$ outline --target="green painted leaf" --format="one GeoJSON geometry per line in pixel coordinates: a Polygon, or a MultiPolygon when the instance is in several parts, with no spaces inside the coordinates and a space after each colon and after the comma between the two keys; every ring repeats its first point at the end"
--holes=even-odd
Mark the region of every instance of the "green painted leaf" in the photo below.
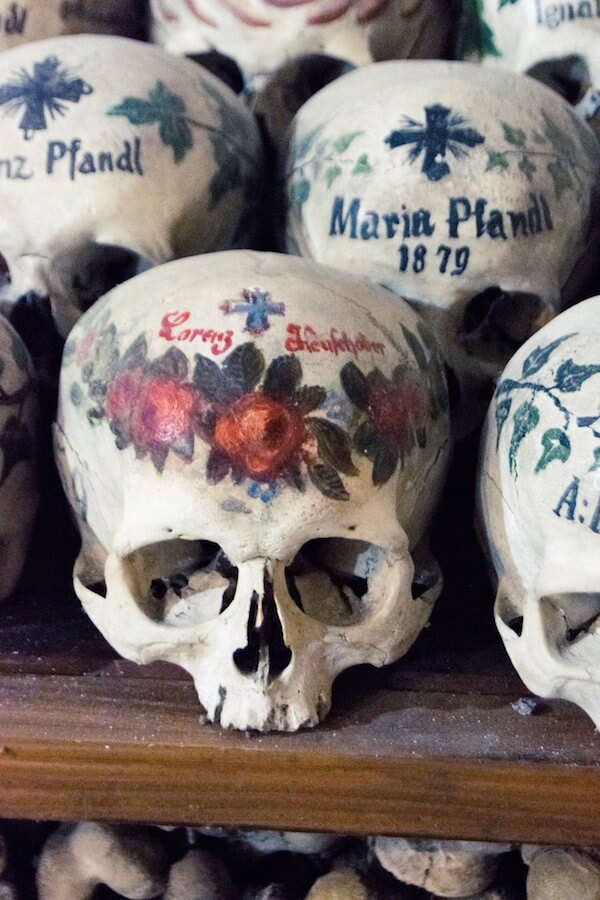
{"type": "Polygon", "coordinates": [[[501,57],[502,55],[495,44],[494,33],[487,23],[481,19],[480,26],[480,34],[479,45],[483,56],[501,57]]]}
{"type": "Polygon", "coordinates": [[[513,418],[514,428],[509,450],[509,459],[510,471],[516,475],[516,454],[524,438],[538,425],[540,418],[540,414],[538,408],[530,401],[525,401],[516,411],[513,418]]]}
{"type": "Polygon", "coordinates": [[[573,187],[573,181],[570,173],[562,161],[556,160],[548,163],[547,170],[553,181],[556,198],[560,200],[565,191],[573,187]]]}
{"type": "Polygon", "coordinates": [[[147,356],[147,344],[145,335],[141,334],[129,346],[124,353],[119,367],[126,369],[137,368],[141,367],[145,364],[147,356]]]}
{"type": "Polygon", "coordinates": [[[550,116],[543,109],[541,113],[544,123],[543,132],[558,153],[573,156],[576,152],[576,147],[575,143],[568,133],[562,130],[550,116]]]}
{"type": "Polygon", "coordinates": [[[293,181],[290,187],[289,196],[290,202],[294,205],[302,205],[308,200],[310,193],[311,185],[307,178],[303,178],[294,182],[293,181]]]}
{"type": "Polygon", "coordinates": [[[522,171],[529,181],[531,181],[533,175],[538,169],[529,156],[524,155],[518,166],[518,168],[522,171]]]}
{"type": "Polygon", "coordinates": [[[351,442],[347,433],[338,425],[326,419],[311,418],[307,420],[317,440],[319,455],[324,462],[330,464],[338,471],[351,476],[359,474],[351,458],[351,442]]]}
{"type": "Polygon", "coordinates": [[[300,160],[307,156],[314,145],[324,126],[320,125],[310,131],[296,143],[294,150],[295,159],[300,160]]]}
{"type": "Polygon", "coordinates": [[[523,147],[526,145],[526,133],[520,128],[511,126],[507,123],[502,121],[500,124],[502,125],[504,136],[508,143],[514,146],[523,147]]]}
{"type": "Polygon", "coordinates": [[[325,402],[327,394],[325,388],[318,386],[304,386],[297,392],[296,399],[296,404],[299,411],[303,416],[319,408],[325,402]]]}
{"type": "MultiPolygon", "coordinates": [[[[561,337],[542,347],[536,347],[527,357],[524,362],[522,370],[522,377],[527,378],[536,373],[546,364],[555,350],[566,340],[574,335],[570,334],[561,337]]],[[[512,386],[517,382],[510,382],[512,386]]]]}
{"type": "Polygon", "coordinates": [[[82,402],[84,397],[82,388],[78,382],[76,382],[71,385],[70,392],[70,398],[74,406],[79,407],[82,402]]]}
{"type": "Polygon", "coordinates": [[[159,128],[159,135],[164,145],[173,148],[174,160],[177,164],[183,160],[187,152],[193,148],[194,141],[192,131],[188,123],[184,117],[174,115],[163,118],[160,123],[159,128]]]}
{"type": "Polygon", "coordinates": [[[316,464],[308,467],[308,473],[310,478],[313,483],[323,495],[331,499],[343,501],[349,500],[350,496],[337,472],[331,465],[323,464],[316,464]]]}
{"type": "Polygon", "coordinates": [[[509,168],[509,162],[505,153],[492,151],[488,151],[488,161],[485,172],[497,169],[505,170],[509,168]]]}
{"type": "Polygon", "coordinates": [[[365,456],[373,463],[378,449],[381,442],[381,438],[372,424],[368,421],[363,421],[356,430],[353,437],[353,443],[356,450],[360,455],[365,456]]]}
{"type": "Polygon", "coordinates": [[[348,397],[354,405],[361,409],[366,410],[368,407],[369,388],[366,376],[362,372],[354,362],[349,362],[341,369],[340,376],[342,386],[348,397]]]}
{"type": "Polygon", "coordinates": [[[245,392],[252,391],[259,382],[265,367],[265,361],[262,353],[253,343],[249,342],[238,346],[232,351],[222,364],[223,371],[245,392]]]}
{"type": "Polygon", "coordinates": [[[330,188],[336,179],[342,174],[342,170],[340,166],[336,165],[328,168],[325,173],[325,177],[327,188],[330,188]]]}
{"type": "Polygon", "coordinates": [[[557,460],[564,463],[569,458],[571,451],[571,444],[568,435],[562,430],[558,428],[553,428],[546,431],[542,437],[543,452],[536,466],[535,471],[536,474],[545,469],[552,461],[557,460]]]}
{"type": "Polygon", "coordinates": [[[228,383],[219,366],[216,362],[197,353],[196,358],[196,366],[193,375],[193,380],[201,392],[204,398],[210,403],[216,403],[229,398],[230,394],[228,383]]]}
{"type": "Polygon", "coordinates": [[[333,145],[336,152],[339,153],[344,153],[348,149],[355,138],[363,134],[364,132],[359,130],[345,134],[335,140],[333,145]]]}
{"type": "Polygon", "coordinates": [[[371,172],[372,170],[371,166],[368,160],[367,154],[362,154],[358,159],[353,169],[352,170],[352,174],[366,174],[371,172]]]}
{"type": "Polygon", "coordinates": [[[593,454],[594,462],[590,470],[590,471],[594,471],[600,468],[600,445],[594,449],[593,454]]]}
{"type": "Polygon", "coordinates": [[[276,398],[283,398],[292,399],[302,379],[302,365],[296,356],[288,355],[278,357],[272,360],[267,370],[262,388],[264,394],[276,398]]]}
{"type": "Polygon", "coordinates": [[[148,92],[148,99],[127,97],[120,103],[108,110],[108,115],[126,117],[131,124],[138,125],[159,124],[159,135],[163,144],[172,148],[175,162],[179,163],[193,146],[193,136],[190,126],[184,99],[169,90],[163,82],[159,80],[153,89],[148,92]]]}
{"type": "Polygon", "coordinates": [[[500,10],[506,6],[510,5],[514,5],[519,0],[499,0],[498,10],[500,10]]]}
{"type": "Polygon", "coordinates": [[[218,484],[226,477],[230,470],[230,461],[228,456],[215,448],[211,448],[208,458],[207,463],[206,477],[209,484],[218,484]]]}
{"type": "Polygon", "coordinates": [[[560,365],[556,373],[556,385],[559,390],[564,393],[571,393],[579,391],[585,382],[591,377],[600,373],[600,365],[580,365],[576,363],[570,358],[560,365]]]}
{"type": "Polygon", "coordinates": [[[373,467],[372,479],[374,485],[381,485],[387,482],[392,476],[396,470],[399,460],[399,455],[397,450],[382,442],[376,452],[373,467]]]}
{"type": "Polygon", "coordinates": [[[547,139],[538,132],[534,131],[532,134],[533,141],[538,144],[542,145],[547,143],[547,139]]]}
{"type": "Polygon", "coordinates": [[[508,398],[497,404],[495,415],[496,419],[497,430],[496,449],[498,449],[502,430],[505,423],[509,416],[512,405],[512,400],[508,398]]]}
{"type": "Polygon", "coordinates": [[[244,175],[243,160],[236,149],[224,139],[211,135],[211,141],[214,157],[218,167],[210,182],[209,187],[211,198],[211,208],[215,207],[218,202],[231,191],[244,184],[244,175]]]}
{"type": "Polygon", "coordinates": [[[187,378],[189,365],[187,357],[178,347],[170,347],[164,354],[151,362],[148,368],[153,374],[158,374],[179,379],[183,379],[187,378]]]}
{"type": "Polygon", "coordinates": [[[414,333],[413,333],[402,324],[401,327],[404,337],[414,356],[420,370],[425,370],[429,368],[429,362],[426,354],[420,342],[414,333]]]}

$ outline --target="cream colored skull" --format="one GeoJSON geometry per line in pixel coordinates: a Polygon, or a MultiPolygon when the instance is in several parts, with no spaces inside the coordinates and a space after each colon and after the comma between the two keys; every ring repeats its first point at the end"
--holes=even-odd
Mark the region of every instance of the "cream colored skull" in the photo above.
{"type": "Polygon", "coordinates": [[[597,620],[600,605],[600,297],[575,305],[548,325],[517,353],[503,373],[488,418],[482,451],[480,485],[480,511],[491,556],[499,580],[495,611],[497,625],[513,662],[527,686],[538,695],[573,700],[600,725],[600,637],[597,620]]]}
{"type": "Polygon", "coordinates": [[[109,288],[141,269],[178,257],[232,246],[246,239],[251,199],[255,199],[261,164],[260,138],[249,113],[228,89],[193,63],[168,57],[160,49],[121,38],[79,36],[56,39],[16,48],[0,55],[0,252],[5,260],[9,277],[2,291],[5,309],[20,298],[49,296],[58,328],[64,336],[83,310],[109,288]]]}
{"type": "Polygon", "coordinates": [[[435,62],[384,62],[345,75],[309,100],[295,118],[287,164],[288,213],[286,242],[290,251],[371,279],[415,303],[434,328],[447,361],[468,386],[468,381],[497,376],[518,345],[558,310],[568,278],[591,239],[591,208],[600,161],[600,150],[592,133],[553,92],[525,77],[488,71],[470,64],[435,62]]]}
{"type": "Polygon", "coordinates": [[[448,0],[232,0],[151,0],[154,40],[170,52],[178,54],[197,54],[215,49],[235,60],[243,71],[251,89],[259,88],[265,77],[290,59],[307,54],[323,53],[361,66],[378,59],[443,55],[449,49],[454,19],[448,0]]]}
{"type": "Polygon", "coordinates": [[[553,0],[521,0],[510,3],[500,3],[496,0],[482,0],[480,13],[474,12],[468,21],[464,44],[464,54],[483,58],[485,63],[519,72],[526,72],[557,90],[570,102],[576,104],[580,113],[589,120],[596,130],[600,129],[600,5],[597,1],[557,3],[553,0]]]}
{"type": "Polygon", "coordinates": [[[114,290],[81,320],[67,343],[62,371],[57,436],[58,462],[82,527],[83,547],[75,569],[75,589],[90,617],[120,653],[139,662],[167,659],[190,671],[210,719],[239,728],[292,730],[317,723],[330,707],[331,682],[340,671],[356,663],[389,664],[408,649],[427,619],[440,587],[440,572],[426,550],[426,534],[446,469],[448,434],[444,377],[428,335],[414,313],[380,290],[322,267],[280,255],[237,252],[198,257],[157,268],[114,290]]]}
{"type": "Polygon", "coordinates": [[[0,319],[0,600],[6,599],[15,588],[27,555],[38,499],[38,493],[34,464],[37,418],[37,408],[32,385],[31,361],[25,348],[17,334],[5,320],[0,319]]]}
{"type": "Polygon", "coordinates": [[[18,2],[4,0],[0,6],[0,49],[6,49],[16,45],[67,34],[86,33],[100,33],[117,34],[132,37],[142,37],[142,25],[139,3],[135,0],[22,0],[18,2]]]}

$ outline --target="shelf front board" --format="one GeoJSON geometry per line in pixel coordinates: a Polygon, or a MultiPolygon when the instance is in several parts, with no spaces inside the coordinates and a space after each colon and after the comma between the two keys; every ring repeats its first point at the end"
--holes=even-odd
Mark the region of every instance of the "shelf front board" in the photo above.
{"type": "MultiPolygon", "coordinates": [[[[374,834],[586,845],[600,843],[600,738],[589,719],[572,704],[544,701],[530,717],[519,714],[511,704],[527,693],[510,664],[493,625],[491,592],[473,538],[457,530],[456,521],[469,521],[472,499],[455,476],[433,546],[446,572],[446,589],[416,647],[396,665],[380,670],[362,666],[343,675],[335,685],[332,713],[317,729],[290,735],[245,735],[200,722],[201,711],[190,678],[166,663],[143,667],[119,660],[83,614],[71,591],[69,571],[77,545],[54,501],[42,512],[34,550],[19,594],[0,609],[0,817],[45,819],[135,821],[374,834]]],[[[457,464],[472,472],[473,460],[463,455],[457,464]]]]}

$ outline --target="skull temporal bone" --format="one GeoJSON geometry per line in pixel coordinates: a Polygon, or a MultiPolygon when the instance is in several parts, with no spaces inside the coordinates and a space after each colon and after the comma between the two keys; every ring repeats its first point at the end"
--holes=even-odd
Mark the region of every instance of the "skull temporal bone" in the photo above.
{"type": "Polygon", "coordinates": [[[582,707],[599,726],[600,720],[600,551],[600,445],[598,389],[600,382],[600,297],[579,304],[560,315],[525,344],[508,365],[500,381],[489,413],[482,447],[479,504],[485,539],[499,581],[495,607],[496,622],[512,661],[528,687],[542,696],[567,698],[582,707]]]}
{"type": "Polygon", "coordinates": [[[171,660],[189,671],[210,718],[240,728],[293,730],[319,721],[330,706],[331,681],[344,669],[359,662],[387,664],[406,651],[424,625],[441,586],[439,572],[426,550],[426,535],[445,472],[448,450],[447,402],[441,365],[426,331],[410,309],[377,288],[301,260],[275,255],[238,252],[192,258],[154,269],[115,289],[80,321],[69,340],[62,371],[57,436],[58,462],[82,530],[82,550],[75,571],[75,588],[90,617],[121,654],[138,661],[171,660]],[[73,476],[86,487],[86,510],[73,501],[73,476]],[[413,600],[412,580],[421,586],[413,600]]]}
{"type": "Polygon", "coordinates": [[[211,75],[189,61],[171,58],[155,47],[117,37],[77,36],[52,39],[3,52],[0,62],[0,250],[9,272],[0,297],[7,313],[16,301],[30,294],[50,299],[56,325],[64,337],[79,316],[98,296],[140,269],[182,256],[232,247],[248,238],[245,215],[261,174],[261,143],[257,127],[239,99],[211,75]]]}

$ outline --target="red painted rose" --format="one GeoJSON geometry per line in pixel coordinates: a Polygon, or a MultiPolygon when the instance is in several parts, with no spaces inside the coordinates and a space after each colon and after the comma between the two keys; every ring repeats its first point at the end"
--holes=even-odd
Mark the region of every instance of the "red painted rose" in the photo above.
{"type": "Polygon", "coordinates": [[[109,421],[118,420],[129,421],[136,399],[141,387],[143,377],[140,369],[134,369],[122,373],[109,384],[106,397],[105,414],[109,421]]]}
{"type": "Polygon", "coordinates": [[[161,446],[169,448],[194,433],[192,421],[195,414],[201,412],[203,407],[202,399],[194,386],[169,378],[155,376],[142,380],[137,395],[131,403],[132,407],[130,423],[132,439],[136,446],[161,446]]]}
{"type": "Polygon", "coordinates": [[[369,404],[372,422],[379,433],[400,447],[405,445],[409,437],[409,429],[418,428],[425,422],[428,399],[426,392],[418,382],[408,380],[399,385],[391,383],[374,386],[369,395],[369,404]]]}
{"type": "Polygon", "coordinates": [[[279,476],[287,466],[299,458],[302,446],[307,438],[307,431],[301,418],[296,411],[277,399],[258,393],[253,393],[242,396],[216,423],[214,437],[216,447],[228,455],[233,462],[254,479],[261,481],[269,481],[279,476]]]}

